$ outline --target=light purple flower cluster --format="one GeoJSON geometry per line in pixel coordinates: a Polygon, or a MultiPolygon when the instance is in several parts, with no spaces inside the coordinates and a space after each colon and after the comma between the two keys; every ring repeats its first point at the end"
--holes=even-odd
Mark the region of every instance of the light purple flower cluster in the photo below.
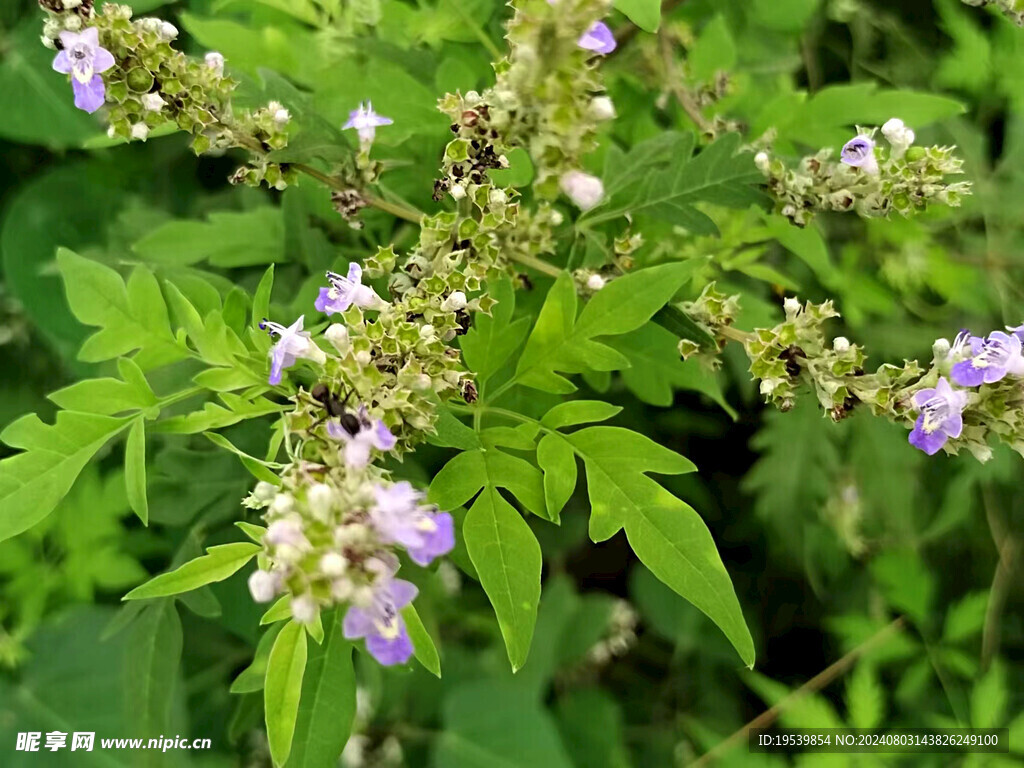
{"type": "Polygon", "coordinates": [[[952,367],[951,376],[955,383],[964,387],[974,387],[998,382],[1007,375],[1024,376],[1024,357],[1022,357],[1022,337],[1024,333],[1022,326],[1009,334],[1001,331],[993,331],[987,338],[975,337],[964,331],[959,334],[953,346],[953,353],[957,355],[969,350],[969,358],[957,363],[952,367]]]}
{"type": "Polygon", "coordinates": [[[89,113],[93,113],[102,107],[105,101],[105,83],[100,74],[112,68],[116,63],[112,53],[100,46],[97,27],[88,27],[80,33],[66,31],[61,33],[59,37],[62,48],[53,60],[53,69],[63,74],[70,74],[76,107],[89,113]]]}
{"type": "Polygon", "coordinates": [[[260,329],[278,337],[276,344],[270,349],[271,367],[268,382],[273,385],[281,384],[283,370],[292,366],[300,358],[310,359],[321,364],[326,361],[326,355],[312,340],[310,333],[303,330],[304,316],[300,316],[292,325],[287,327],[264,319],[259,325],[260,329]]]}
{"type": "Polygon", "coordinates": [[[367,651],[381,664],[387,666],[406,663],[412,656],[413,646],[403,619],[399,613],[400,609],[411,603],[418,593],[418,589],[409,581],[385,577],[374,590],[370,602],[364,606],[351,605],[343,619],[343,635],[350,640],[365,638],[367,651]]]}
{"type": "Polygon", "coordinates": [[[909,436],[909,442],[927,454],[932,455],[939,451],[949,438],[959,438],[963,429],[962,412],[967,402],[967,393],[961,390],[954,390],[945,378],[940,377],[935,388],[919,390],[913,397],[913,405],[920,414],[909,436]]]}
{"type": "Polygon", "coordinates": [[[377,486],[374,492],[375,504],[370,511],[370,518],[385,542],[404,547],[413,561],[422,566],[427,566],[432,560],[449,552],[454,546],[454,528],[452,516],[445,512],[438,512],[419,504],[423,497],[409,482],[403,481],[390,486],[377,486]]]}
{"type": "Polygon", "coordinates": [[[866,135],[858,135],[845,144],[841,152],[841,160],[844,164],[862,169],[865,173],[873,174],[879,172],[877,161],[874,153],[875,143],[871,137],[866,135]]]}
{"type": "Polygon", "coordinates": [[[355,415],[347,414],[338,420],[331,420],[327,426],[328,435],[345,444],[344,453],[346,464],[352,468],[363,468],[369,463],[372,448],[382,451],[390,451],[396,444],[396,439],[381,419],[370,420],[365,406],[361,405],[355,415]]]}
{"type": "MultiPolygon", "coordinates": [[[[608,55],[616,49],[617,45],[614,35],[608,26],[603,21],[595,21],[579,38],[577,43],[580,48],[602,55],[608,55]]],[[[549,5],[553,6],[557,5],[558,0],[548,0],[549,5]]]]}
{"type": "Polygon", "coordinates": [[[330,286],[321,288],[315,303],[316,309],[329,315],[346,311],[352,305],[365,309],[382,309],[387,303],[370,287],[362,284],[362,267],[357,263],[352,261],[349,265],[347,277],[328,271],[326,275],[330,286]]]}
{"type": "Polygon", "coordinates": [[[356,129],[362,144],[369,145],[374,141],[377,127],[393,124],[393,120],[375,113],[371,102],[360,103],[358,108],[351,111],[348,121],[343,126],[343,130],[356,129]]]}

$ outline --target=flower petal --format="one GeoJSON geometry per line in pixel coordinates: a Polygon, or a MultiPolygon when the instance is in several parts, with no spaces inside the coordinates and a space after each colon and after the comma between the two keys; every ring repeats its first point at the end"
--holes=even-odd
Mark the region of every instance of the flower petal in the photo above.
{"type": "Polygon", "coordinates": [[[66,50],[62,50],[57,53],[52,65],[53,69],[58,72],[64,74],[70,74],[72,70],[72,64],[66,50]]]}
{"type": "Polygon", "coordinates": [[[365,637],[374,631],[373,621],[368,612],[356,606],[351,606],[348,610],[343,621],[343,633],[345,638],[351,640],[365,637]]]}
{"type": "Polygon", "coordinates": [[[112,54],[104,48],[98,48],[95,53],[93,61],[93,67],[95,72],[104,72],[115,66],[116,62],[112,54]]]}
{"type": "Polygon", "coordinates": [[[101,76],[96,75],[87,83],[83,84],[76,79],[72,79],[72,86],[75,98],[76,107],[91,114],[100,109],[105,104],[105,85],[101,76]]]}
{"type": "Polygon", "coordinates": [[[413,653],[413,647],[404,623],[399,619],[400,625],[398,635],[392,639],[386,639],[378,635],[371,635],[367,637],[366,645],[367,649],[382,666],[389,666],[407,663],[413,653]]]}

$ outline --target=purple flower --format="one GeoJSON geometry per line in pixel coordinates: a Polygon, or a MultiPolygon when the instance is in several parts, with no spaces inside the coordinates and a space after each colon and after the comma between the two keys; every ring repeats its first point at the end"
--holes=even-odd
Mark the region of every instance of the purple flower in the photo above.
{"type": "Polygon", "coordinates": [[[917,392],[913,398],[914,407],[920,414],[909,436],[909,442],[929,455],[935,455],[950,437],[955,438],[959,437],[962,431],[963,424],[961,415],[967,401],[967,392],[953,390],[945,377],[940,377],[935,389],[924,389],[917,392]]]}
{"type": "Polygon", "coordinates": [[[394,124],[393,120],[375,113],[372,107],[372,102],[368,101],[359,105],[358,109],[352,110],[348,121],[343,125],[343,129],[356,129],[362,143],[367,144],[374,142],[376,127],[394,124]]]}
{"type": "Polygon", "coordinates": [[[99,45],[98,28],[88,27],[80,33],[66,31],[59,34],[62,47],[53,61],[53,69],[58,72],[72,75],[72,85],[75,98],[75,106],[89,113],[93,113],[103,106],[105,99],[105,84],[99,74],[112,68],[116,63],[113,55],[99,45]]]}
{"type": "Polygon", "coordinates": [[[348,414],[340,420],[329,422],[327,427],[328,435],[345,443],[345,461],[350,468],[363,468],[369,463],[371,448],[386,451],[391,450],[398,441],[381,419],[371,420],[368,416],[365,406],[361,406],[356,416],[348,414]]]}
{"type": "Polygon", "coordinates": [[[454,548],[454,525],[451,515],[419,504],[422,496],[410,483],[403,481],[387,487],[378,485],[374,490],[375,504],[369,511],[371,520],[385,543],[395,543],[404,547],[413,561],[424,567],[428,565],[436,558],[446,554],[454,548]]]}
{"type": "Polygon", "coordinates": [[[331,286],[321,289],[315,303],[316,309],[329,315],[346,311],[353,304],[364,309],[380,309],[387,305],[385,301],[379,297],[371,287],[362,285],[361,281],[362,269],[358,263],[352,261],[349,265],[347,277],[330,271],[325,274],[331,286]]]}
{"type": "Polygon", "coordinates": [[[345,638],[350,640],[366,638],[366,648],[381,665],[388,666],[406,663],[413,654],[413,647],[399,610],[413,600],[419,591],[412,583],[402,580],[385,578],[377,582],[369,605],[364,607],[353,605],[348,609],[343,621],[343,633],[345,638]]]}
{"type": "Polygon", "coordinates": [[[609,54],[616,49],[617,44],[613,34],[607,25],[601,21],[597,21],[579,38],[578,43],[579,47],[603,55],[609,54]]]}
{"type": "Polygon", "coordinates": [[[1021,325],[1014,328],[1007,326],[1007,330],[1008,330],[1012,333],[1024,343],[1024,324],[1021,325]]]}
{"type": "Polygon", "coordinates": [[[274,385],[280,384],[283,369],[290,367],[300,358],[306,358],[322,364],[326,359],[325,353],[312,341],[310,333],[303,331],[304,316],[300,316],[291,326],[287,327],[265,320],[258,326],[272,335],[278,335],[278,340],[269,352],[272,362],[268,383],[274,385]]]}
{"type": "MultiPolygon", "coordinates": [[[[1024,357],[1022,357],[1022,339],[1015,333],[1011,335],[1000,331],[994,331],[984,340],[974,337],[969,338],[972,355],[970,359],[957,363],[952,367],[951,374],[954,382],[961,386],[971,387],[998,382],[1008,374],[1019,376],[1024,375],[1024,357]]],[[[963,345],[958,336],[958,344],[963,345]]]]}
{"type": "Polygon", "coordinates": [[[845,144],[841,152],[841,161],[849,166],[860,168],[867,173],[878,173],[877,161],[874,154],[875,142],[869,137],[865,135],[858,135],[845,144]]]}

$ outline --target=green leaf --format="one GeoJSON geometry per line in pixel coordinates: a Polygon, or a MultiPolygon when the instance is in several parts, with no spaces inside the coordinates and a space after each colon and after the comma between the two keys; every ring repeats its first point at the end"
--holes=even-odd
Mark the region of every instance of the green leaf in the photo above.
{"type": "Polygon", "coordinates": [[[529,318],[524,317],[512,322],[515,305],[515,294],[510,279],[504,278],[489,284],[489,293],[496,301],[490,316],[476,312],[473,328],[459,341],[467,366],[476,374],[477,382],[481,386],[504,366],[522,343],[529,331],[529,318]]]}
{"type": "Polygon", "coordinates": [[[503,452],[496,448],[462,452],[443,467],[434,478],[430,487],[430,497],[441,509],[452,509],[466,503],[480,490],[493,491],[500,487],[510,491],[530,511],[543,517],[546,509],[544,500],[543,481],[540,471],[527,461],[503,452]]]}
{"type": "Polygon", "coordinates": [[[170,330],[166,304],[153,274],[140,265],[134,269],[126,285],[119,274],[110,268],[62,248],[57,252],[57,262],[65,283],[68,301],[72,311],[81,323],[102,328],[87,339],[80,350],[79,358],[87,362],[96,362],[116,358],[138,349],[135,360],[142,369],[152,368],[184,358],[188,354],[176,341],[170,330]]]}
{"type": "Polygon", "coordinates": [[[1009,697],[1005,678],[1006,674],[1002,661],[997,659],[992,664],[988,671],[975,683],[970,699],[971,725],[976,728],[992,728],[1000,725],[1003,721],[1009,697]]]}
{"type": "Polygon", "coordinates": [[[414,606],[410,603],[401,610],[414,649],[414,653],[417,659],[426,669],[437,677],[441,677],[440,659],[435,644],[426,629],[414,606]]]}
{"type": "Polygon", "coordinates": [[[141,417],[135,419],[129,432],[125,450],[125,478],[128,501],[132,509],[144,524],[148,526],[148,506],[146,472],[145,435],[145,421],[141,417]]]}
{"type": "Polygon", "coordinates": [[[982,631],[989,600],[989,592],[979,591],[967,595],[955,604],[951,605],[946,615],[943,634],[943,641],[953,643],[970,638],[982,631]]]}
{"type": "Polygon", "coordinates": [[[203,432],[204,436],[216,445],[238,456],[245,468],[256,478],[274,485],[280,485],[280,479],[273,469],[278,469],[281,465],[256,458],[242,451],[220,434],[213,432],[203,432]]]}
{"type": "Polygon", "coordinates": [[[107,415],[113,415],[129,411],[138,411],[153,406],[157,402],[155,396],[139,391],[133,384],[113,378],[99,378],[80,381],[51,393],[48,398],[64,410],[107,415]]]}
{"type": "Polygon", "coordinates": [[[652,33],[657,32],[660,24],[661,6],[661,0],[613,0],[614,7],[628,17],[632,22],[645,31],[652,33]]]}
{"type": "Polygon", "coordinates": [[[658,445],[643,435],[617,427],[597,426],[585,428],[564,437],[584,461],[591,507],[590,534],[594,541],[605,541],[624,526],[629,543],[642,562],[663,582],[692,603],[720,627],[746,664],[752,665],[754,660],[753,642],[728,575],[705,524],[693,509],[645,474],[649,472],[676,474],[694,471],[695,467],[689,460],[658,445]]]}
{"type": "Polygon", "coordinates": [[[496,488],[490,486],[475,501],[464,522],[462,531],[469,554],[484,589],[495,611],[513,671],[522,667],[528,655],[540,598],[542,557],[540,547],[533,533],[523,518],[500,494],[496,488]]]}
{"type": "Polygon", "coordinates": [[[731,70],[735,65],[737,56],[736,47],[724,16],[717,15],[705,25],[696,41],[687,53],[687,63],[690,76],[697,81],[710,82],[718,72],[731,70]]]}
{"type": "Polygon", "coordinates": [[[586,688],[573,691],[558,700],[556,710],[558,725],[564,743],[572,755],[575,765],[590,768],[630,768],[631,762],[625,739],[622,710],[616,700],[601,688],[586,688]]]}
{"type": "Polygon", "coordinates": [[[808,98],[786,98],[769,105],[757,119],[751,129],[756,135],[762,125],[772,125],[777,129],[779,138],[816,148],[827,146],[839,147],[851,137],[855,125],[878,126],[895,115],[917,131],[931,123],[964,113],[964,105],[959,101],[940,95],[907,90],[880,89],[877,82],[865,80],[860,82],[827,86],[808,98]]]}
{"type": "Polygon", "coordinates": [[[277,636],[283,625],[274,624],[260,638],[252,662],[235,678],[229,689],[231,693],[239,694],[250,693],[263,690],[270,653],[277,636]]]}
{"type": "Polygon", "coordinates": [[[726,401],[716,374],[696,359],[684,361],[679,356],[676,337],[665,329],[655,324],[648,324],[634,332],[613,340],[610,344],[629,359],[631,366],[622,371],[623,383],[641,400],[656,406],[668,407],[673,404],[675,389],[691,390],[702,393],[719,405],[735,420],[738,414],[726,401]]]}
{"type": "Polygon", "coordinates": [[[302,680],[301,693],[291,752],[287,762],[288,768],[319,768],[336,765],[349,737],[356,711],[356,681],[352,657],[353,647],[343,636],[340,613],[336,611],[326,614],[325,635],[322,644],[311,649],[302,680]]]}
{"type": "Polygon", "coordinates": [[[873,664],[861,660],[850,677],[847,686],[847,704],[850,725],[855,728],[870,729],[881,727],[885,716],[885,692],[878,679],[873,664]]]}
{"type": "Polygon", "coordinates": [[[655,167],[624,186],[617,182],[621,189],[610,194],[609,201],[580,218],[588,227],[624,216],[648,216],[686,228],[696,234],[716,235],[718,231],[713,221],[694,206],[701,202],[735,208],[744,208],[762,201],[763,197],[757,187],[764,179],[753,165],[752,154],[740,152],[741,140],[739,134],[728,132],[695,156],[691,156],[693,140],[687,138],[682,152],[673,153],[666,168],[655,167]]]}
{"type": "Polygon", "coordinates": [[[307,658],[307,640],[305,628],[297,622],[288,622],[281,631],[275,641],[269,657],[264,693],[265,720],[270,750],[274,765],[278,767],[284,766],[290,755],[295,732],[307,658]]]}
{"type": "Polygon", "coordinates": [[[253,325],[270,316],[270,303],[275,274],[275,266],[271,264],[262,277],[253,296],[252,313],[252,317],[253,325]]]}
{"type": "Polygon", "coordinates": [[[214,267],[233,268],[279,262],[285,260],[283,215],[279,207],[263,206],[242,212],[217,212],[209,214],[206,221],[174,220],[157,227],[133,245],[133,250],[142,259],[148,262],[162,264],[191,265],[206,260],[214,267]]]}
{"type": "Polygon", "coordinates": [[[456,418],[449,409],[440,403],[437,409],[438,418],[434,425],[435,433],[427,436],[427,441],[433,445],[456,448],[463,450],[472,450],[482,447],[476,431],[456,418]]]}
{"type": "Polygon", "coordinates": [[[621,407],[612,405],[603,401],[587,400],[574,400],[561,403],[551,408],[541,419],[541,424],[550,429],[559,429],[586,423],[601,422],[613,417],[622,411],[621,407]]]}
{"type": "Polygon", "coordinates": [[[613,281],[592,298],[576,319],[577,298],[573,279],[564,272],[552,287],[516,368],[516,381],[526,386],[562,394],[574,391],[575,386],[560,373],[580,373],[587,370],[608,371],[628,367],[628,361],[622,354],[603,343],[595,341],[595,337],[625,334],[642,326],[667,303],[693,273],[694,262],[667,264],[634,272],[613,281]]]}
{"type": "Polygon", "coordinates": [[[882,553],[873,559],[871,565],[871,573],[881,586],[884,595],[891,605],[907,614],[915,622],[922,623],[927,620],[935,591],[934,577],[922,561],[918,553],[909,549],[898,550],[894,549],[882,553]]]}
{"type": "Polygon", "coordinates": [[[208,547],[207,554],[186,563],[173,571],[159,575],[125,595],[124,600],[155,598],[187,592],[208,584],[225,580],[242,568],[262,547],[248,541],[208,547]]]}
{"type": "Polygon", "coordinates": [[[576,455],[571,445],[560,436],[546,434],[537,446],[537,461],[544,474],[544,488],[548,517],[558,522],[561,511],[574,492],[577,482],[577,472],[576,455]]]}
{"type": "Polygon", "coordinates": [[[435,768],[571,768],[572,764],[565,752],[551,717],[531,693],[516,687],[510,682],[503,683],[491,680],[482,680],[463,684],[453,689],[445,698],[443,704],[444,730],[435,743],[435,768]]]}
{"type": "Polygon", "coordinates": [[[179,667],[183,644],[181,623],[173,601],[167,600],[147,606],[132,627],[128,658],[129,683],[126,692],[129,712],[134,719],[138,735],[144,738],[158,737],[170,730],[171,706],[175,699],[170,694],[179,682],[179,667]]]}
{"type": "Polygon", "coordinates": [[[23,452],[0,461],[0,542],[26,530],[51,513],[61,499],[66,495],[85,466],[107,441],[127,427],[130,419],[63,411],[58,413],[54,425],[46,425],[34,414],[26,415],[7,426],[0,435],[0,440],[23,452]]]}

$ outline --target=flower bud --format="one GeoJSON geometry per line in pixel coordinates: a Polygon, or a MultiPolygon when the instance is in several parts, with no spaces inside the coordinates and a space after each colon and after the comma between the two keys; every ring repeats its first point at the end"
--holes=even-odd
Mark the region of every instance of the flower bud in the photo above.
{"type": "Polygon", "coordinates": [[[612,100],[607,96],[599,96],[592,99],[589,106],[589,110],[592,117],[602,121],[612,119],[616,117],[616,112],[612,100]]]}
{"type": "Polygon", "coordinates": [[[769,156],[766,152],[762,151],[755,154],[754,161],[755,165],[762,174],[768,175],[770,168],[770,160],[769,156]]]}
{"type": "Polygon", "coordinates": [[[944,338],[940,338],[935,340],[932,347],[933,355],[935,360],[944,360],[949,356],[951,349],[951,345],[948,339],[944,338]]]}
{"type": "Polygon", "coordinates": [[[277,592],[279,586],[277,577],[273,573],[262,570],[257,570],[248,578],[248,586],[251,594],[254,600],[259,603],[266,603],[273,599],[277,592]]]}
{"type": "Polygon", "coordinates": [[[278,489],[277,486],[265,481],[259,481],[255,487],[252,495],[259,501],[267,503],[271,501],[277,493],[278,489]]]}
{"type": "Polygon", "coordinates": [[[331,594],[334,599],[340,602],[349,600],[353,594],[354,586],[349,578],[339,578],[331,582],[331,594]]]}
{"type": "Polygon", "coordinates": [[[339,354],[344,355],[349,351],[350,345],[349,334],[346,327],[342,324],[338,323],[334,323],[328,327],[324,334],[329,343],[334,347],[339,354]]]}
{"type": "Polygon", "coordinates": [[[303,533],[300,521],[292,518],[275,520],[270,524],[264,537],[264,542],[272,546],[279,546],[283,545],[297,547],[307,543],[306,539],[303,533]]]}
{"type": "Polygon", "coordinates": [[[450,190],[450,193],[454,200],[459,201],[465,198],[467,194],[465,188],[460,184],[453,184],[450,190]]]}
{"type": "Polygon", "coordinates": [[[425,324],[420,327],[419,332],[420,339],[425,341],[429,341],[433,339],[435,335],[435,330],[433,326],[429,324],[425,324]]]}
{"type": "Polygon", "coordinates": [[[445,311],[459,311],[465,308],[467,304],[467,299],[465,293],[461,291],[455,291],[442,302],[441,308],[445,311]]]}
{"type": "Polygon", "coordinates": [[[606,282],[602,276],[598,274],[592,274],[587,280],[586,284],[588,289],[595,292],[599,291],[605,286],[606,282]]]}
{"type": "Polygon", "coordinates": [[[284,515],[291,511],[294,505],[294,499],[289,493],[279,493],[272,499],[270,506],[270,512],[275,515],[284,515]]]}
{"type": "Polygon", "coordinates": [[[132,125],[131,130],[131,135],[133,139],[144,141],[147,139],[150,131],[149,126],[142,122],[132,125]]]}
{"type": "Polygon", "coordinates": [[[334,493],[331,487],[324,483],[316,483],[309,490],[307,494],[307,502],[311,512],[317,518],[323,520],[329,516],[334,504],[334,493]]]}
{"type": "Polygon", "coordinates": [[[787,315],[794,315],[799,313],[801,306],[799,300],[794,297],[787,297],[784,301],[784,310],[787,315]]]}
{"type": "Polygon", "coordinates": [[[223,55],[215,51],[211,51],[205,55],[205,63],[208,68],[214,71],[215,74],[219,76],[223,76],[224,72],[225,59],[223,55]]]}
{"type": "Polygon", "coordinates": [[[595,176],[576,170],[572,170],[563,174],[560,180],[561,189],[581,210],[586,211],[591,209],[600,203],[604,195],[603,183],[595,176]]]}
{"type": "Polygon", "coordinates": [[[159,112],[166,103],[158,91],[153,93],[146,93],[141,98],[142,106],[148,111],[159,112]]]}
{"type": "Polygon", "coordinates": [[[370,352],[366,350],[361,350],[355,354],[355,360],[360,366],[365,367],[369,365],[372,361],[372,356],[370,352]]]}
{"type": "Polygon", "coordinates": [[[160,35],[165,41],[170,42],[177,38],[179,31],[174,25],[169,22],[163,21],[160,26],[160,35]]]}
{"type": "Polygon", "coordinates": [[[836,352],[841,354],[847,352],[851,346],[849,341],[846,337],[838,336],[833,341],[833,350],[836,352]]]}
{"type": "Polygon", "coordinates": [[[292,615],[295,621],[304,624],[312,623],[316,615],[317,609],[316,603],[309,594],[293,597],[290,604],[292,615]]]}
{"type": "Polygon", "coordinates": [[[320,569],[324,575],[330,578],[334,578],[342,576],[348,568],[348,561],[342,554],[335,552],[329,552],[320,559],[320,569]]]}
{"type": "Polygon", "coordinates": [[[559,211],[555,210],[550,213],[550,219],[553,226],[559,226],[563,223],[564,219],[563,214],[559,211]]]}
{"type": "Polygon", "coordinates": [[[507,196],[503,189],[495,188],[490,193],[489,198],[490,204],[497,206],[505,205],[507,201],[507,196]]]}

